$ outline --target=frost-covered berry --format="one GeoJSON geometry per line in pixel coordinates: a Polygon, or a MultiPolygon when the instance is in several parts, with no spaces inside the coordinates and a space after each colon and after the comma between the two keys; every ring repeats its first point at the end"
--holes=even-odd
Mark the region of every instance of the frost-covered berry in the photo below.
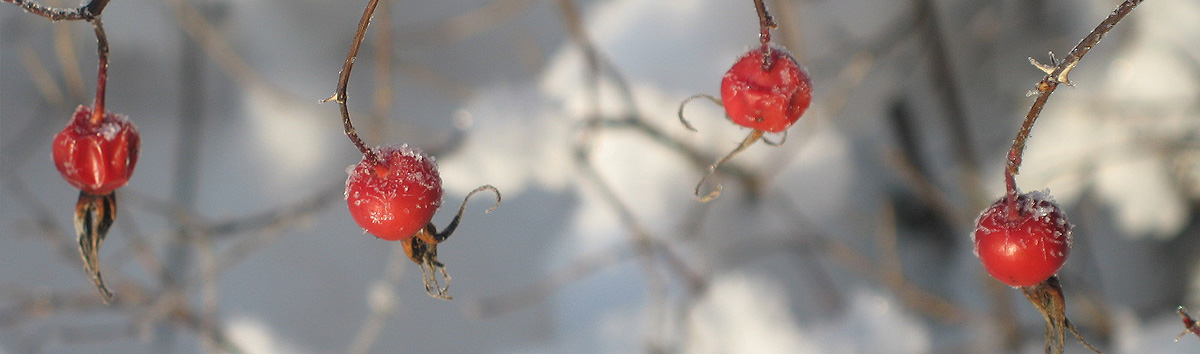
{"type": "Polygon", "coordinates": [[[811,103],[812,83],[807,71],[801,66],[783,48],[771,47],[769,67],[764,71],[762,50],[755,48],[744,54],[724,75],[721,85],[721,98],[730,119],[736,124],[753,129],[776,133],[785,130],[798,120],[811,103]]]}
{"type": "Polygon", "coordinates": [[[56,167],[64,179],[70,184],[86,193],[94,195],[105,195],[128,183],[136,164],[140,150],[140,136],[137,129],[125,116],[105,111],[102,118],[93,117],[92,107],[80,105],[77,109],[68,125],[54,137],[52,145],[53,157],[56,167]]]}
{"type": "Polygon", "coordinates": [[[997,201],[980,215],[973,235],[975,252],[990,275],[1010,286],[1021,287],[1036,285],[1058,272],[1068,257],[1072,241],[1071,226],[1062,210],[1046,192],[1032,192],[1018,196],[1012,206],[1006,197],[997,201]]]}
{"type": "Polygon", "coordinates": [[[390,145],[374,150],[382,163],[366,156],[350,170],[346,184],[345,195],[350,214],[357,223],[368,232],[382,239],[392,241],[409,239],[427,225],[441,204],[443,192],[437,166],[432,158],[406,145],[390,145]]]}

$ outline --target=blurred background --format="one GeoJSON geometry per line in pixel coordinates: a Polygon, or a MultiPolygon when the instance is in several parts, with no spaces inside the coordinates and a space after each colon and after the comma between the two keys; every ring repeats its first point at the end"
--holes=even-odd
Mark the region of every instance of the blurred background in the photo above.
{"type": "MultiPolygon", "coordinates": [[[[988,277],[972,251],[970,235],[979,212],[1003,194],[1003,160],[1041,74],[1026,58],[1049,62],[1049,50],[1062,56],[1119,4],[1117,0],[893,1],[767,0],[778,25],[773,38],[809,69],[816,90],[812,106],[777,148],[758,143],[721,168],[714,181],[724,186],[722,197],[702,205],[691,194],[707,167],[750,132],[727,121],[720,106],[693,100],[684,113],[699,132],[684,129],[676,115],[682,100],[696,94],[717,95],[720,78],[739,55],[757,44],[758,21],[751,0],[381,1],[349,84],[349,105],[359,131],[370,144],[409,143],[437,157],[446,192],[444,209],[433,221],[444,226],[464,194],[485,183],[503,191],[504,204],[488,215],[486,197],[470,202],[461,228],[439,248],[453,280],[450,302],[426,297],[418,269],[395,244],[366,235],[349,217],[342,197],[347,168],[362,157],[342,132],[337,104],[318,102],[332,95],[365,0],[118,0],[103,13],[111,50],[107,108],[129,116],[141,130],[142,156],[131,183],[118,191],[120,212],[100,254],[101,270],[118,301],[105,307],[81,265],[71,222],[77,191],[62,181],[50,160],[50,141],[78,105],[91,103],[95,84],[95,38],[86,22],[50,22],[5,2],[0,10],[0,353],[195,352],[272,353],[629,353],[1042,353],[1044,321],[1018,291],[988,277]]],[[[1175,307],[1200,305],[1200,47],[1200,3],[1188,0],[1151,0],[1132,12],[1072,72],[1073,86],[1056,91],[1033,132],[1017,183],[1025,191],[1049,189],[1075,226],[1075,248],[1061,273],[1068,314],[1089,341],[1109,353],[1196,353],[1200,339],[1186,336],[1175,307]]],[[[1067,353],[1085,352],[1069,337],[1067,353]]]]}

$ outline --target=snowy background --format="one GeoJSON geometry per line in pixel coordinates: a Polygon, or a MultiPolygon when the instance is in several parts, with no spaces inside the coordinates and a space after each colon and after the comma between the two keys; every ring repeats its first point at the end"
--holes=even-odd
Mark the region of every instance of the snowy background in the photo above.
{"type": "MultiPolygon", "coordinates": [[[[1042,320],[1018,292],[988,277],[971,250],[969,234],[977,213],[1003,193],[1002,158],[1032,100],[1024,95],[1042,75],[1025,58],[1048,61],[1047,50],[1063,55],[1118,4],[1115,0],[933,2],[933,16],[914,1],[767,1],[780,26],[774,36],[813,74],[815,102],[780,147],[757,144],[734,159],[718,177],[726,192],[711,204],[696,203],[691,194],[706,165],[731,149],[748,132],[727,122],[720,108],[698,99],[685,112],[699,132],[686,131],[674,114],[686,96],[717,93],[720,77],[738,55],[757,42],[757,19],[750,1],[709,0],[471,1],[393,2],[378,12],[350,82],[349,103],[360,131],[370,143],[408,143],[437,156],[449,206],[480,184],[493,184],[504,193],[503,206],[485,215],[486,197],[471,203],[459,231],[439,249],[453,279],[452,302],[426,297],[418,270],[394,244],[361,233],[341,202],[346,168],[361,158],[343,134],[336,104],[317,102],[331,95],[364,1],[278,0],[118,0],[105,9],[104,20],[112,50],[107,107],[130,117],[141,130],[143,152],[134,179],[119,191],[120,215],[101,252],[101,267],[119,302],[103,307],[75,252],[71,216],[77,192],[61,180],[49,159],[49,141],[77,105],[92,102],[95,59],[94,38],[86,23],[53,23],[0,3],[0,353],[184,352],[307,353],[361,352],[556,353],[688,352],[693,353],[1042,353],[1042,320]],[[601,65],[596,72],[569,28],[579,22],[601,65]]],[[[1034,131],[1018,183],[1025,190],[1050,189],[1076,227],[1073,255],[1061,272],[1070,316],[1091,342],[1111,353],[1195,353],[1200,339],[1175,337],[1182,329],[1176,306],[1200,307],[1200,21],[1200,3],[1190,0],[1152,0],[1138,8],[1071,72],[1076,87],[1058,89],[1034,131]]],[[[453,208],[448,206],[433,221],[445,226],[453,208]]],[[[1068,353],[1084,352],[1068,338],[1068,353]]]]}

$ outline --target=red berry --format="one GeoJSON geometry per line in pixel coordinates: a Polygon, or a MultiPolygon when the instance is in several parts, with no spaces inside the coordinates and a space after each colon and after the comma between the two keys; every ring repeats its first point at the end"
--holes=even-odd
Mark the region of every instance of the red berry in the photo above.
{"type": "Polygon", "coordinates": [[[53,156],[57,169],[67,182],[84,192],[95,195],[105,195],[126,184],[133,173],[140,150],[140,137],[137,129],[125,116],[106,111],[99,123],[93,121],[91,106],[79,106],[67,126],[53,138],[53,156]]]}
{"type": "Polygon", "coordinates": [[[390,145],[375,150],[382,163],[365,156],[350,172],[346,183],[345,196],[351,216],[365,230],[379,238],[391,241],[408,239],[427,225],[442,203],[441,181],[434,159],[405,145],[390,145]]]}
{"type": "Polygon", "coordinates": [[[1058,272],[1068,257],[1072,241],[1071,226],[1064,213],[1048,194],[1040,192],[1021,194],[1015,201],[1015,208],[1010,205],[1007,198],[1001,198],[979,216],[973,237],[976,253],[991,276],[1011,286],[1020,287],[1036,285],[1058,272]]]}
{"type": "Polygon", "coordinates": [[[758,48],[753,49],[744,54],[724,75],[721,85],[721,96],[727,114],[734,123],[749,128],[775,133],[785,130],[798,120],[810,104],[812,89],[811,80],[806,70],[801,66],[782,48],[771,47],[771,63],[768,70],[763,70],[762,59],[762,51],[758,48]]]}

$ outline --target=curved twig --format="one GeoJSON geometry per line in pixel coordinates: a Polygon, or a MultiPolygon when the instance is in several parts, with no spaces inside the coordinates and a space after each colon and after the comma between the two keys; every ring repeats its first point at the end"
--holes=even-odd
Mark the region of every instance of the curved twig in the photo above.
{"type": "Polygon", "coordinates": [[[419,265],[422,271],[422,279],[428,295],[434,298],[449,300],[453,299],[448,294],[451,278],[446,270],[445,265],[437,259],[437,246],[448,238],[456,229],[464,213],[466,205],[472,196],[482,191],[493,191],[496,196],[496,202],[484,212],[489,213],[493,211],[500,205],[502,197],[498,189],[490,185],[484,185],[475,189],[466,196],[457,213],[446,229],[439,233],[434,225],[430,223],[411,238],[402,241],[402,245],[406,253],[411,260],[419,265]],[[439,272],[444,282],[438,279],[439,272]]]}
{"type": "Polygon", "coordinates": [[[360,20],[349,51],[339,75],[337,87],[334,95],[321,102],[335,101],[339,104],[344,126],[345,133],[354,145],[368,158],[382,164],[382,159],[369,147],[360,138],[352,124],[347,103],[347,88],[353,66],[374,12],[380,0],[370,0],[360,20]]]}
{"type": "Polygon", "coordinates": [[[779,141],[777,142],[771,141],[764,136],[762,139],[763,142],[768,145],[773,147],[782,145],[783,144],[787,141],[788,134],[788,130],[784,130],[779,141]]]}
{"type": "Polygon", "coordinates": [[[762,57],[762,69],[765,71],[769,70],[772,64],[771,47],[769,43],[771,39],[769,30],[777,26],[774,20],[768,12],[765,4],[763,0],[754,0],[756,11],[760,21],[760,41],[762,57]]]}
{"type": "Polygon", "coordinates": [[[695,188],[695,195],[700,202],[708,202],[718,197],[722,191],[723,187],[719,184],[716,186],[715,190],[703,195],[701,193],[701,189],[707,179],[715,174],[716,169],[722,164],[728,161],[734,156],[747,148],[762,137],[764,132],[760,130],[754,130],[732,151],[708,167],[707,173],[697,184],[695,188]]]}
{"type": "Polygon", "coordinates": [[[705,98],[711,101],[715,104],[719,106],[723,107],[723,104],[721,100],[711,95],[703,94],[698,94],[689,97],[682,101],[677,111],[677,114],[680,121],[686,128],[694,132],[698,131],[684,116],[683,112],[685,107],[688,103],[694,99],[699,98],[705,98]]]}
{"type": "Polygon", "coordinates": [[[500,191],[495,187],[491,185],[483,185],[470,192],[464,199],[456,215],[443,231],[438,233],[431,223],[428,227],[433,231],[431,233],[437,243],[445,241],[456,229],[464,213],[467,204],[472,196],[483,191],[493,191],[496,197],[496,202],[489,208],[484,213],[491,213],[500,205],[502,198],[500,191]]]}
{"type": "Polygon", "coordinates": [[[1036,84],[1037,97],[1027,114],[1008,154],[1005,172],[1005,179],[1007,196],[1010,205],[1014,205],[1019,192],[1015,183],[1015,177],[1018,173],[1024,149],[1032,128],[1048,100],[1060,83],[1065,83],[1069,85],[1068,74],[1091,49],[1124,17],[1143,1],[1141,0],[1126,0],[1120,5],[1073,48],[1067,56],[1060,61],[1051,56],[1051,64],[1047,65],[1030,58],[1030,62],[1036,67],[1046,73],[1043,79],[1036,84]]]}
{"type": "Polygon", "coordinates": [[[95,99],[93,105],[91,121],[94,124],[99,125],[103,120],[106,108],[105,103],[109,59],[109,45],[101,19],[98,15],[88,21],[93,25],[97,43],[98,63],[96,89],[95,99]]]}

